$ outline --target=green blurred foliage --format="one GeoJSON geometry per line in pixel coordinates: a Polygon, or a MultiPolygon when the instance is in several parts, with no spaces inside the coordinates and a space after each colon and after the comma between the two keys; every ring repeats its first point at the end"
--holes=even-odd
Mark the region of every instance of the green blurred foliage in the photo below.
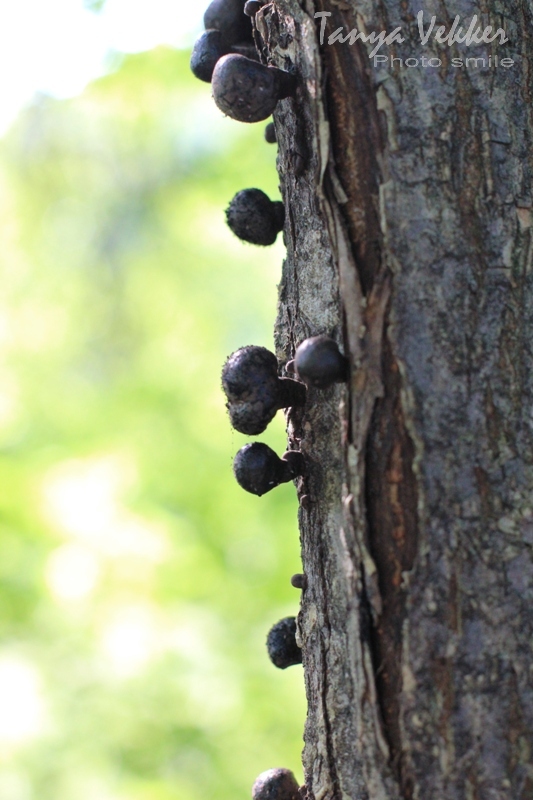
{"type": "Polygon", "coordinates": [[[101,12],[105,6],[106,0],[83,0],[83,4],[86,9],[95,13],[101,12]]]}
{"type": "MultiPolygon", "coordinates": [[[[0,300],[0,581],[0,799],[13,800],[232,800],[248,797],[257,773],[272,766],[290,766],[299,777],[305,702],[301,667],[280,672],[268,662],[264,642],[270,624],[297,611],[299,598],[288,579],[300,567],[294,486],[288,484],[260,499],[244,493],[234,482],[230,462],[246,438],[231,432],[219,383],[223,359],[240,345],[255,343],[271,347],[283,247],[255,248],[236,240],[225,226],[223,210],[236,191],[253,185],[278,198],[275,148],[263,142],[263,125],[243,126],[222,117],[210,99],[210,88],[190,77],[187,54],[164,48],[125,58],[114,73],[92,84],[80,97],[65,102],[42,97],[26,110],[0,144],[0,187],[2,294],[0,300]]],[[[261,438],[282,452],[286,440],[282,413],[261,438]]]]}

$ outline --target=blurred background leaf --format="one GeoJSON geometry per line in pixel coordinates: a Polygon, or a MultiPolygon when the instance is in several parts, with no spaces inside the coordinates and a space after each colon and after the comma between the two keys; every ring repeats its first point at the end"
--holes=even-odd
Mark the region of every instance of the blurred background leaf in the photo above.
{"type": "Polygon", "coordinates": [[[84,7],[88,10],[96,13],[100,12],[103,8],[105,4],[106,0],[83,0],[84,7]]]}
{"type": "MultiPolygon", "coordinates": [[[[275,148],[263,142],[263,125],[243,126],[222,117],[210,99],[210,87],[194,80],[188,71],[189,52],[161,46],[146,52],[115,57],[112,71],[69,100],[40,94],[18,117],[0,142],[0,189],[2,294],[0,300],[0,632],[0,798],[7,800],[232,800],[248,797],[256,774],[272,766],[289,766],[299,779],[305,704],[301,667],[277,671],[266,658],[265,639],[269,627],[282,616],[297,613],[299,598],[288,577],[300,569],[295,492],[291,483],[260,499],[244,493],[234,482],[230,462],[246,438],[231,432],[220,387],[220,369],[228,353],[247,343],[271,346],[283,247],[255,248],[236,240],[225,226],[223,210],[236,191],[254,185],[278,199],[275,148]]],[[[260,439],[282,451],[286,442],[282,413],[260,439]]]]}

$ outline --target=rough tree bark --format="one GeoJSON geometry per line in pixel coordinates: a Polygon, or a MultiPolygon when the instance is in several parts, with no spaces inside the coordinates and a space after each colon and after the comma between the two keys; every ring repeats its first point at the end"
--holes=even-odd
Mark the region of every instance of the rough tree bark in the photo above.
{"type": "Polygon", "coordinates": [[[414,0],[274,0],[256,16],[264,61],[297,72],[298,96],[280,102],[275,113],[282,192],[287,210],[286,249],[276,333],[278,356],[287,361],[302,338],[323,332],[335,336],[352,361],[350,384],[313,393],[307,410],[289,415],[289,442],[308,456],[309,472],[299,484],[302,555],[307,581],[298,618],[309,708],[305,734],[304,767],[309,798],[316,800],[494,800],[533,799],[533,243],[532,239],[533,95],[533,0],[429,0],[424,6],[426,29],[432,14],[449,29],[456,14],[466,23],[477,13],[483,26],[505,27],[509,41],[470,49],[467,55],[511,57],[514,66],[454,68],[449,59],[466,56],[466,48],[421,43],[416,16],[423,6],[414,0]],[[400,28],[405,39],[379,51],[400,58],[439,57],[444,63],[438,68],[374,65],[369,42],[327,44],[327,37],[338,28],[368,32],[400,28]],[[319,12],[331,12],[321,47],[319,12]]]}

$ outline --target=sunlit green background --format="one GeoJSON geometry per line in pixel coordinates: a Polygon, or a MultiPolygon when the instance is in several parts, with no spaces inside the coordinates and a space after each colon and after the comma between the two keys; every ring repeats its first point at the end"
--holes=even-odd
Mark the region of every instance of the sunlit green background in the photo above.
{"type": "MultiPolygon", "coordinates": [[[[0,478],[0,800],[236,800],[248,798],[256,774],[272,766],[289,766],[301,781],[300,757],[305,710],[302,668],[279,671],[268,662],[264,641],[271,623],[298,610],[299,593],[289,585],[290,574],[300,570],[295,491],[291,483],[260,499],[244,493],[232,478],[231,459],[245,439],[230,430],[219,381],[224,357],[244,343],[271,346],[283,247],[255,248],[236,240],[225,226],[223,210],[236,191],[254,185],[279,198],[274,147],[263,142],[263,125],[243,126],[222,117],[210,99],[210,89],[189,74],[187,52],[163,47],[117,60],[110,74],[92,83],[81,95],[64,101],[43,96],[22,113],[0,141],[0,478]]],[[[284,450],[284,421],[281,413],[261,440],[284,450]]]]}

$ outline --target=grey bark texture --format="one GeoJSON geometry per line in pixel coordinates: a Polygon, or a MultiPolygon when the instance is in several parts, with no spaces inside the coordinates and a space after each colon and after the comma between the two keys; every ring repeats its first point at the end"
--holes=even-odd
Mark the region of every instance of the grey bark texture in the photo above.
{"type": "Polygon", "coordinates": [[[298,620],[309,709],[305,733],[304,763],[308,800],[527,800],[533,798],[533,184],[533,0],[400,0],[275,0],[256,15],[257,38],[265,62],[296,71],[298,95],[280,102],[275,113],[281,186],[287,212],[285,232],[287,256],[283,269],[276,334],[277,355],[286,362],[304,337],[324,333],[332,335],[351,359],[350,383],[312,392],[306,409],[288,414],[289,445],[306,453],[309,473],[299,483],[302,556],[307,579],[298,620]],[[416,16],[421,9],[449,29],[456,15],[467,24],[476,13],[482,26],[504,27],[510,41],[469,48],[421,43],[416,16]],[[327,37],[338,28],[368,32],[401,28],[404,39],[378,52],[400,58],[441,58],[440,68],[373,65],[370,42],[327,44],[327,37]],[[450,58],[467,56],[513,58],[513,68],[472,66],[454,69],[450,58]],[[319,41],[321,11],[329,12],[323,46],[319,41]]]}

